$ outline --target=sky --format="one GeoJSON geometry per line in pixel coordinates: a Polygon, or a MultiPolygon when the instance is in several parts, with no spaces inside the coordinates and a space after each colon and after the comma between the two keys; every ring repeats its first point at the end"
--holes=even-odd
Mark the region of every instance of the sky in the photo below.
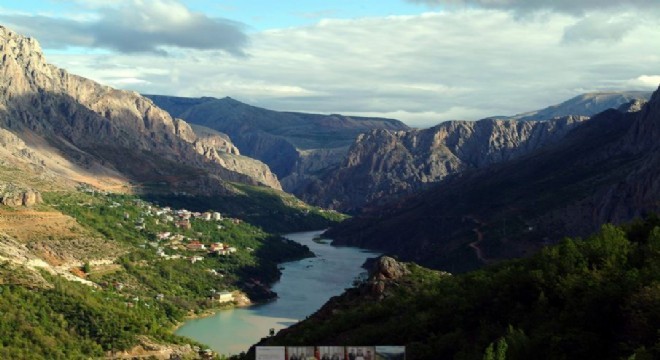
{"type": "Polygon", "coordinates": [[[386,117],[399,119],[414,127],[428,127],[447,120],[475,120],[489,116],[510,115],[547,107],[588,91],[655,90],[660,84],[660,0],[649,0],[315,0],[112,0],[0,0],[0,24],[37,39],[50,63],[110,86],[151,94],[197,97],[230,97],[253,105],[278,110],[386,117]]]}

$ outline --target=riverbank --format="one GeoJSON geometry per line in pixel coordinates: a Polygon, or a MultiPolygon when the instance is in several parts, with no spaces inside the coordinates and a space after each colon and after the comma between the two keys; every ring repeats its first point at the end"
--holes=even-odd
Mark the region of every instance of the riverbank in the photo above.
{"type": "Polygon", "coordinates": [[[302,320],[316,311],[331,297],[341,294],[345,288],[350,287],[354,279],[364,272],[362,266],[367,258],[378,256],[379,254],[356,248],[338,247],[314,241],[323,231],[284,234],[285,237],[309,248],[317,256],[278,264],[281,272],[280,280],[272,285],[272,290],[278,294],[277,300],[264,303],[259,303],[243,308],[234,308],[218,311],[212,316],[190,320],[178,328],[176,334],[188,337],[198,342],[208,344],[216,353],[229,355],[247,351],[249,347],[268,335],[271,329],[278,331],[302,320]]]}

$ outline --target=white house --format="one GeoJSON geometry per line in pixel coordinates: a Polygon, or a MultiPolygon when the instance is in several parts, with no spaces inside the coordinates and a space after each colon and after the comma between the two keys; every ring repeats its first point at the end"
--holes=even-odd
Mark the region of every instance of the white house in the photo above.
{"type": "Polygon", "coordinates": [[[232,293],[227,291],[224,291],[217,294],[218,300],[221,303],[229,302],[234,301],[234,297],[232,293]]]}

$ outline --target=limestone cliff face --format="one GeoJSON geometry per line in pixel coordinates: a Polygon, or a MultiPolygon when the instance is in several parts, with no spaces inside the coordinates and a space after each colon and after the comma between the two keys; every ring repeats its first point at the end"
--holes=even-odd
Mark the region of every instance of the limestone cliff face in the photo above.
{"type": "Polygon", "coordinates": [[[88,168],[100,166],[123,174],[130,180],[140,182],[159,182],[164,179],[173,186],[184,183],[188,184],[186,191],[210,193],[227,191],[222,180],[236,181],[253,184],[262,183],[280,187],[276,179],[264,181],[222,166],[220,160],[199,153],[204,146],[188,123],[182,120],[175,119],[148,99],[134,92],[117,90],[69,73],[47,63],[36,40],[22,36],[0,26],[0,126],[15,134],[30,143],[29,139],[43,138],[67,158],[88,168]],[[204,187],[196,186],[194,177],[199,176],[210,176],[196,185],[204,183],[204,187]]]}
{"type": "Polygon", "coordinates": [[[241,156],[239,149],[235,146],[227,135],[199,125],[192,125],[191,127],[194,132],[194,140],[193,144],[197,152],[209,160],[222,166],[222,167],[235,172],[246,175],[260,183],[275,189],[281,190],[281,186],[276,175],[272,173],[269,167],[261,161],[244,156],[241,156]]]}
{"type": "Polygon", "coordinates": [[[325,235],[334,239],[336,244],[371,248],[425,265],[454,272],[465,271],[500,259],[527,256],[545,246],[568,236],[588,236],[605,223],[620,223],[660,211],[660,90],[639,110],[641,103],[605,111],[576,126],[560,140],[531,153],[485,167],[467,170],[456,176],[447,177],[435,186],[386,206],[370,208],[364,214],[352,218],[333,228],[325,235]]]}
{"type": "Polygon", "coordinates": [[[391,119],[356,117],[333,114],[329,115],[274,111],[249,105],[228,97],[223,99],[207,98],[188,98],[148,95],[154,102],[174,115],[192,123],[204,126],[228,134],[243,154],[266,163],[281,180],[284,190],[300,196],[299,191],[310,183],[318,182],[318,178],[323,174],[332,171],[340,164],[348,148],[359,134],[375,129],[404,130],[409,128],[399,121],[391,119]]]}
{"type": "Polygon", "coordinates": [[[303,192],[302,197],[307,201],[343,210],[359,208],[369,202],[388,199],[396,195],[411,194],[441,180],[449,175],[473,168],[481,168],[527,154],[534,150],[562,139],[568,132],[588,118],[568,116],[564,118],[541,122],[533,121],[483,120],[475,122],[467,121],[450,121],[429,129],[404,131],[375,130],[359,136],[348,152],[340,168],[316,183],[312,183],[303,192]]]}
{"type": "Polygon", "coordinates": [[[348,151],[348,147],[339,147],[341,148],[299,150],[297,159],[295,159],[290,174],[281,180],[282,186],[290,192],[297,195],[304,194],[304,189],[312,183],[319,181],[319,177],[326,173],[330,173],[336,170],[342,162],[348,151]]]}
{"type": "MultiPolygon", "coordinates": [[[[241,155],[237,148],[231,143],[228,137],[215,134],[203,133],[193,143],[197,152],[209,160],[222,166],[222,167],[238,173],[246,175],[262,184],[276,189],[281,190],[281,186],[276,175],[273,174],[268,166],[260,161],[241,155]]],[[[195,129],[200,129],[196,125],[195,129]]]]}

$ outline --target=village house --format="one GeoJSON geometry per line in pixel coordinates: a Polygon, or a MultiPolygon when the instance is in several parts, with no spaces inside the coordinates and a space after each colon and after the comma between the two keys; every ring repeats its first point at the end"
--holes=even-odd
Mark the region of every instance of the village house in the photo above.
{"type": "Polygon", "coordinates": [[[187,250],[196,251],[203,250],[205,249],[205,245],[198,241],[193,241],[186,245],[187,250]]]}
{"type": "Polygon", "coordinates": [[[234,296],[232,292],[224,291],[222,292],[216,293],[215,296],[220,303],[230,302],[234,301],[234,296]]]}
{"type": "Polygon", "coordinates": [[[221,214],[222,213],[216,212],[215,211],[212,215],[212,219],[216,221],[220,221],[224,219],[223,218],[221,214]]]}
{"type": "Polygon", "coordinates": [[[230,247],[226,245],[224,245],[223,248],[216,250],[216,252],[218,255],[227,256],[236,252],[237,252],[237,249],[234,247],[230,247]]]}
{"type": "Polygon", "coordinates": [[[219,242],[217,242],[210,245],[209,250],[211,252],[216,252],[220,249],[224,249],[224,244],[219,242]]]}
{"type": "Polygon", "coordinates": [[[182,220],[175,222],[175,226],[178,228],[183,228],[181,229],[187,230],[191,229],[191,224],[189,220],[185,219],[183,220],[182,220]]]}

